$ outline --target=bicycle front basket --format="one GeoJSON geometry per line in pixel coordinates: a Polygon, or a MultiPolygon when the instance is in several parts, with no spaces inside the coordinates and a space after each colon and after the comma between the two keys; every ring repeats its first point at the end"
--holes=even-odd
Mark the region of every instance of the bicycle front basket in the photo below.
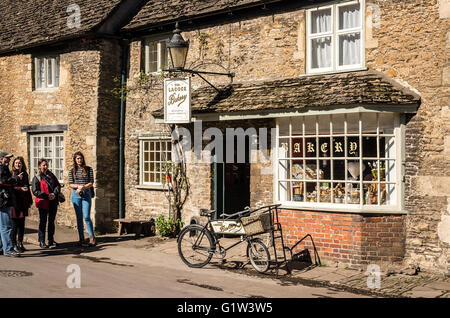
{"type": "Polygon", "coordinates": [[[267,213],[263,213],[247,217],[240,218],[243,225],[245,233],[248,236],[260,234],[265,233],[271,230],[270,213],[266,212],[267,213]]]}

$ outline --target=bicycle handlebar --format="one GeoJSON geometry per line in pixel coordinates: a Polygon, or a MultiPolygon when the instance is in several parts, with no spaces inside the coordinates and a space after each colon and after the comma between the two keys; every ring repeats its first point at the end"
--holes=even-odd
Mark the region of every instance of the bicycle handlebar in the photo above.
{"type": "Polygon", "coordinates": [[[280,204],[271,204],[273,205],[269,205],[254,209],[255,210],[252,210],[248,207],[245,208],[247,209],[231,214],[222,213],[219,217],[226,217],[226,219],[236,216],[240,216],[244,214],[250,214],[263,209],[267,209],[267,207],[270,211],[272,208],[276,208],[282,205],[280,204]]]}

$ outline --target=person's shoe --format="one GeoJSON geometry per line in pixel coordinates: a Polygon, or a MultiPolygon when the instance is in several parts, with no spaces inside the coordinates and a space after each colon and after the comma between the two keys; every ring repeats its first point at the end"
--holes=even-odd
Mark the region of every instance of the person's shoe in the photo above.
{"type": "Polygon", "coordinates": [[[24,242],[19,242],[17,246],[20,250],[21,252],[22,253],[26,251],[27,251],[24,246],[23,243],[24,242]]]}
{"type": "Polygon", "coordinates": [[[48,247],[51,248],[56,248],[60,245],[56,242],[54,241],[49,241],[48,243],[48,247]]]}
{"type": "Polygon", "coordinates": [[[18,245],[14,245],[14,247],[13,248],[16,253],[21,253],[22,252],[18,245]]]}
{"type": "Polygon", "coordinates": [[[3,255],[4,254],[2,249],[0,249],[0,255],[3,255]]]}
{"type": "Polygon", "coordinates": [[[43,242],[40,242],[40,247],[44,249],[46,249],[50,247],[43,242]]]}
{"type": "Polygon", "coordinates": [[[14,251],[8,252],[10,253],[5,254],[5,256],[12,257],[20,257],[20,253],[18,253],[13,250],[14,251]]]}
{"type": "Polygon", "coordinates": [[[89,247],[93,247],[96,246],[96,242],[95,239],[92,238],[92,240],[91,238],[88,244],[89,247]]]}

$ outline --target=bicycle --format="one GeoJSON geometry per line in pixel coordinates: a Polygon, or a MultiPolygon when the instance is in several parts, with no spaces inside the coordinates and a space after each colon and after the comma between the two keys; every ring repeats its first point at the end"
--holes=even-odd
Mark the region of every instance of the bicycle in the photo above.
{"type": "Polygon", "coordinates": [[[261,209],[251,210],[247,207],[246,209],[232,214],[221,214],[222,219],[211,220],[216,210],[200,209],[200,215],[208,217],[208,222],[203,226],[196,224],[189,225],[182,230],[178,238],[178,252],[183,262],[188,266],[194,268],[200,268],[208,264],[215,253],[219,257],[224,258],[228,250],[246,241],[247,243],[246,255],[252,265],[258,272],[263,273],[269,269],[270,263],[270,254],[268,249],[261,239],[252,236],[271,231],[273,227],[272,216],[269,210],[250,217],[250,214],[261,209]],[[225,234],[231,234],[235,236],[240,236],[240,240],[226,248],[220,245],[220,236],[225,234]]]}

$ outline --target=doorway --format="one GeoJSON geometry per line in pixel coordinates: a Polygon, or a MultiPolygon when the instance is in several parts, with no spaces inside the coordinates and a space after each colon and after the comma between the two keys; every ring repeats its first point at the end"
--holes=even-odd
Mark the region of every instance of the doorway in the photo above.
{"type": "MultiPolygon", "coordinates": [[[[214,186],[214,208],[216,211],[216,219],[223,213],[231,214],[243,210],[250,205],[250,168],[249,139],[246,135],[245,146],[245,162],[241,163],[237,162],[237,139],[235,136],[234,147],[234,163],[218,162],[215,159],[213,164],[214,186]]],[[[224,158],[226,158],[226,146],[227,142],[225,139],[224,146],[224,158]]]]}

